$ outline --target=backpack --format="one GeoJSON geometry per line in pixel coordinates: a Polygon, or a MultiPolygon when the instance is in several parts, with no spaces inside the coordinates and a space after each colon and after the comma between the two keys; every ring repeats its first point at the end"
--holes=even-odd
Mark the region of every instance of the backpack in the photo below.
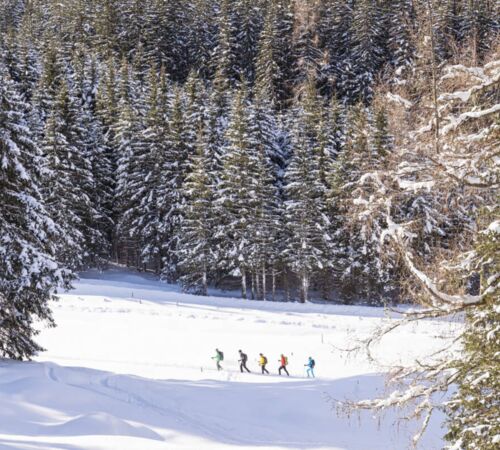
{"type": "Polygon", "coordinates": [[[222,351],[219,351],[220,360],[223,361],[224,359],[224,355],[222,351]]]}
{"type": "Polygon", "coordinates": [[[315,367],[315,361],[312,359],[310,363],[310,367],[313,368],[315,367]]]}
{"type": "Polygon", "coordinates": [[[285,356],[284,358],[284,362],[285,364],[284,363],[285,366],[288,365],[288,357],[285,356]]]}
{"type": "Polygon", "coordinates": [[[263,363],[265,366],[268,362],[267,358],[264,356],[263,357],[263,363]]]}

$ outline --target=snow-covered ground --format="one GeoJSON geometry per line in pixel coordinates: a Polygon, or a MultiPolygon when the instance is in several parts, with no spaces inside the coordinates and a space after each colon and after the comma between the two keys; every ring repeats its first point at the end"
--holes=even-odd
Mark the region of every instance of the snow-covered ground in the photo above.
{"type": "MultiPolygon", "coordinates": [[[[352,346],[356,338],[367,336],[376,325],[390,319],[378,308],[288,303],[257,302],[221,297],[203,298],[179,293],[176,287],[159,283],[153,277],[115,269],[103,273],[93,272],[83,274],[74,291],[64,295],[53,305],[57,328],[43,330],[39,341],[48,350],[32,362],[0,361],[0,449],[135,449],[329,449],[374,450],[407,449],[414,425],[396,422],[397,413],[388,413],[380,419],[367,412],[349,418],[337,416],[333,399],[358,399],[380,395],[385,391],[383,372],[394,364],[411,359],[441,345],[445,336],[452,336],[460,324],[451,322],[428,321],[401,329],[384,340],[377,353],[385,366],[376,366],[367,362],[364,356],[343,353],[336,348],[352,346]],[[289,356],[290,378],[277,376],[278,360],[281,351],[289,356]],[[239,348],[248,354],[251,374],[240,374],[237,363],[239,348]],[[316,379],[305,379],[304,365],[309,354],[316,359],[316,379]],[[269,358],[269,376],[258,375],[257,358],[260,351],[269,358]],[[212,358],[216,347],[224,351],[223,372],[217,372],[212,358]]],[[[422,449],[431,450],[441,448],[443,416],[435,416],[420,444],[422,449]]]]}

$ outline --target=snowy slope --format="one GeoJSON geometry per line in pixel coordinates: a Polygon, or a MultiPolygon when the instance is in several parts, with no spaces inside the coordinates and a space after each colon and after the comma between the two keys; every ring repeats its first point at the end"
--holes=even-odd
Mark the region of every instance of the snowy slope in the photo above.
{"type": "MultiPolygon", "coordinates": [[[[385,318],[382,310],[375,308],[254,302],[220,297],[204,298],[181,294],[175,287],[158,283],[153,277],[115,270],[100,274],[96,272],[84,274],[72,293],[65,294],[53,305],[58,328],[43,330],[39,341],[48,349],[35,362],[19,363],[0,361],[0,449],[228,449],[232,448],[385,450],[407,448],[412,425],[397,424],[393,413],[378,419],[367,413],[352,418],[338,417],[332,406],[332,399],[369,397],[384,392],[384,377],[380,374],[394,363],[414,357],[442,343],[442,334],[452,336],[460,324],[431,321],[403,329],[384,341],[378,352],[385,367],[373,366],[361,354],[355,357],[338,351],[335,347],[348,347],[356,337],[364,336],[385,318]],[[278,358],[281,351],[289,356],[291,378],[277,377],[278,358]],[[241,348],[249,355],[251,374],[240,374],[237,365],[237,351],[241,348]],[[304,378],[304,363],[310,354],[317,362],[317,379],[304,378]],[[269,358],[270,377],[258,374],[256,361],[259,351],[269,358]],[[212,358],[216,346],[225,353],[224,371],[216,372],[212,358]]],[[[427,450],[441,448],[441,417],[435,417],[420,446],[427,450]]]]}

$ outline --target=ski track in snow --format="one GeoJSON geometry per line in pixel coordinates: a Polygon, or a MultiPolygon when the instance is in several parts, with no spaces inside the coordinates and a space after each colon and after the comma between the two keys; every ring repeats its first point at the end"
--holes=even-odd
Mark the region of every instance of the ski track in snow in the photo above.
{"type": "MultiPolygon", "coordinates": [[[[350,347],[355,339],[368,335],[376,324],[391,320],[382,309],[370,307],[245,301],[226,297],[198,297],[179,293],[177,287],[158,283],[152,276],[115,269],[105,273],[91,272],[84,274],[73,292],[60,295],[60,301],[52,305],[58,328],[42,330],[39,342],[48,350],[32,362],[0,361],[0,450],[27,449],[55,450],[168,449],[293,449],[396,450],[408,448],[413,425],[396,426],[396,413],[387,413],[380,422],[366,411],[352,418],[337,416],[329,398],[340,400],[380,396],[385,389],[382,372],[394,365],[433,349],[445,339],[451,338],[460,327],[460,322],[428,321],[406,327],[385,339],[378,350],[383,365],[374,366],[361,355],[348,355],[336,349],[350,347]],[[317,360],[317,379],[305,379],[303,363],[310,354],[317,360]],[[282,351],[289,356],[291,377],[277,376],[278,358],[282,351]],[[261,350],[268,357],[271,376],[261,376],[255,359],[261,350]],[[250,374],[239,373],[237,353],[240,347],[249,355],[250,374]],[[225,352],[224,371],[216,372],[212,358],[216,346],[225,352]]],[[[420,446],[426,450],[442,447],[442,416],[435,416],[420,446]]]]}

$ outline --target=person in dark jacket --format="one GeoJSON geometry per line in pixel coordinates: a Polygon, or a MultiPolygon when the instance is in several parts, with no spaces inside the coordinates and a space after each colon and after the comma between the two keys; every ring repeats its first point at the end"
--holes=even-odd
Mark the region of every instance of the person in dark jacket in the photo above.
{"type": "Polygon", "coordinates": [[[279,361],[280,363],[279,371],[279,375],[281,375],[281,371],[284,370],[284,371],[289,377],[289,373],[286,367],[288,364],[288,358],[284,355],[282,353],[279,361]]]}
{"type": "Polygon", "coordinates": [[[240,366],[240,370],[243,374],[243,369],[245,369],[249,374],[250,372],[246,365],[248,358],[248,356],[240,350],[239,349],[239,354],[240,360],[239,358],[240,366]]]}

